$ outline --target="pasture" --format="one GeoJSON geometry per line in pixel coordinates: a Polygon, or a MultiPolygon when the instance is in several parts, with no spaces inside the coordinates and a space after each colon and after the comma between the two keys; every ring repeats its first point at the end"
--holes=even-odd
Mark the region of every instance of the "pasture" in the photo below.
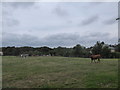
{"type": "Polygon", "coordinates": [[[116,59],[101,59],[101,63],[90,63],[90,58],[83,58],[63,57],[52,57],[48,56],[30,57],[24,58],[12,56],[3,56],[2,60],[3,70],[3,78],[2,76],[3,82],[3,88],[117,88],[118,86],[118,60],[116,59]]]}

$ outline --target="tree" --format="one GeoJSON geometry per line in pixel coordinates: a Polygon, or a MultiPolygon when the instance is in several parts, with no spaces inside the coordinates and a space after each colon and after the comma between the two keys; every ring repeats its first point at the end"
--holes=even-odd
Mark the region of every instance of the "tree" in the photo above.
{"type": "Polygon", "coordinates": [[[41,47],[39,52],[42,52],[42,55],[46,55],[50,54],[50,50],[53,50],[51,48],[44,46],[45,47],[41,47]]]}
{"type": "Polygon", "coordinates": [[[103,58],[109,58],[110,56],[111,51],[110,50],[108,46],[104,46],[102,49],[102,53],[101,54],[103,58]]]}
{"type": "Polygon", "coordinates": [[[97,43],[93,46],[92,53],[95,54],[101,54],[102,52],[102,48],[104,43],[103,42],[101,43],[97,41],[97,43]]]}
{"type": "Polygon", "coordinates": [[[81,45],[77,44],[74,48],[73,46],[73,54],[75,57],[79,57],[83,55],[83,49],[81,45]]]}
{"type": "Polygon", "coordinates": [[[116,44],[116,51],[119,52],[120,52],[120,42],[117,46],[116,44]]]}

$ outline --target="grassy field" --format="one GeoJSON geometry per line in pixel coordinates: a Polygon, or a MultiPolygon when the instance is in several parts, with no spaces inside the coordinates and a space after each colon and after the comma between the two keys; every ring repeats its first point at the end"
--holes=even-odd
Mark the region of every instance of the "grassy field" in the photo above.
{"type": "Polygon", "coordinates": [[[90,59],[88,58],[80,58],[62,57],[41,57],[43,56],[37,57],[30,57],[23,59],[25,58],[10,56],[3,56],[2,61],[3,59],[3,74],[3,88],[117,88],[118,86],[118,60],[116,59],[101,59],[101,63],[90,63],[90,59]]]}

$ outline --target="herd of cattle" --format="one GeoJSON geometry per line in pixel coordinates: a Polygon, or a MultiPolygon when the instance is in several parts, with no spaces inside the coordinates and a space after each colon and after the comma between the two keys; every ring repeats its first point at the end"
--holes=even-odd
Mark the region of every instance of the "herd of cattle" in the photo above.
{"type": "MultiPolygon", "coordinates": [[[[101,55],[99,54],[95,55],[92,55],[90,56],[91,60],[91,64],[92,62],[97,63],[97,62],[100,63],[100,61],[101,55]],[[97,61],[96,62],[96,60],[97,60],[97,61]]],[[[20,56],[23,58],[25,58],[29,56],[29,54],[21,54],[20,56]]],[[[46,54],[46,56],[47,56],[47,55],[46,54]]]]}

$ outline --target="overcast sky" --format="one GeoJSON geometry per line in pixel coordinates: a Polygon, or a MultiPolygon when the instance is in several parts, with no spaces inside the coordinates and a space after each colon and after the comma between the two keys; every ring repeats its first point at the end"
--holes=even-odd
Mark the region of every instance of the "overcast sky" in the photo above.
{"type": "Polygon", "coordinates": [[[117,43],[118,39],[118,22],[115,20],[118,16],[118,3],[116,2],[64,2],[58,2],[60,3],[54,2],[16,2],[18,3],[12,2],[8,2],[10,3],[3,3],[2,5],[2,9],[3,29],[3,34],[2,32],[3,37],[2,42],[3,46],[30,46],[39,47],[43,46],[56,47],[60,46],[71,47],[75,46],[76,44],[80,44],[84,46],[89,47],[93,45],[98,41],[103,41],[108,44],[113,44],[117,43]]]}

